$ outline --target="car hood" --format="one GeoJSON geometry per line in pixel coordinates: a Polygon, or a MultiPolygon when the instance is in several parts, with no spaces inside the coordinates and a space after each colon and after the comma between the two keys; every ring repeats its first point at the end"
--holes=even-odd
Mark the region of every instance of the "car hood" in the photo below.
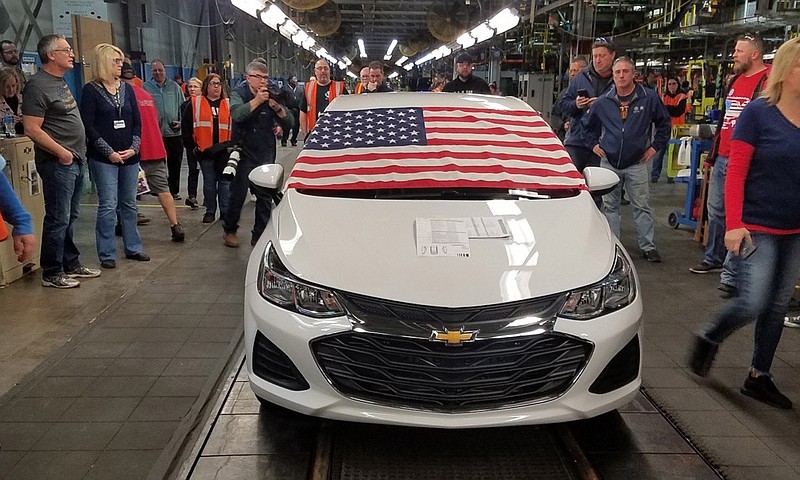
{"type": "Polygon", "coordinates": [[[339,198],[309,195],[290,188],[279,206],[273,211],[272,240],[286,268],[302,280],[333,289],[403,302],[436,306],[454,307],[494,304],[537,297],[588,285],[603,279],[612,269],[616,244],[605,219],[595,206],[587,191],[571,198],[524,200],[387,200],[339,198]],[[414,219],[418,218],[501,217],[505,219],[512,234],[507,238],[470,239],[470,257],[421,257],[417,255],[414,219]]]}

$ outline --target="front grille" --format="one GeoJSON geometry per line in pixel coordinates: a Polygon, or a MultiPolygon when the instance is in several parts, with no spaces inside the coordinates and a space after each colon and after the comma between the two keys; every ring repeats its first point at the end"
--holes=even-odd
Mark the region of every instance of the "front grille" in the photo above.
{"type": "Polygon", "coordinates": [[[486,409],[545,400],[558,396],[568,389],[587,362],[592,350],[591,344],[557,333],[551,333],[518,337],[485,339],[455,347],[420,339],[354,332],[319,338],[310,344],[319,365],[333,386],[343,395],[386,405],[446,411],[464,411],[486,409]]]}
{"type": "Polygon", "coordinates": [[[254,342],[253,353],[253,373],[259,377],[272,383],[287,389],[294,391],[299,391],[308,389],[309,385],[297,368],[283,351],[273,343],[266,338],[261,332],[257,332],[254,342]]]}

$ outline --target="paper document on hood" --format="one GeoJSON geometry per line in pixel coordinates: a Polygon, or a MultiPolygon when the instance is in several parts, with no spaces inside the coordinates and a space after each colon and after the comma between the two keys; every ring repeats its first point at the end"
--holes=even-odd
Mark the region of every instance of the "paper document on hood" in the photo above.
{"type": "Polygon", "coordinates": [[[462,219],[467,223],[467,231],[469,238],[505,238],[510,236],[509,230],[505,221],[505,219],[497,217],[474,217],[462,219]]]}
{"type": "Polygon", "coordinates": [[[415,221],[416,227],[416,235],[417,255],[424,257],[469,257],[470,253],[468,230],[466,219],[445,219],[416,217],[415,221]]]}

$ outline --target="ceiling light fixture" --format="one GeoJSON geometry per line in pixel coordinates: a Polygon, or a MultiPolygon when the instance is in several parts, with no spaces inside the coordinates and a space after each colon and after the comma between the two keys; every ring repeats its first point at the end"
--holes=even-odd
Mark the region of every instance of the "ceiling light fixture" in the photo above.
{"type": "Polygon", "coordinates": [[[398,72],[394,72],[387,76],[388,79],[393,79],[399,76],[398,72]]]}
{"type": "Polygon", "coordinates": [[[397,45],[398,42],[397,39],[393,39],[388,48],[387,51],[386,55],[384,56],[384,60],[390,60],[392,56],[393,51],[397,45]]]}
{"type": "Polygon", "coordinates": [[[409,59],[408,58],[407,56],[403,56],[395,62],[395,65],[400,66],[402,66],[404,62],[405,62],[409,59]]]}
{"type": "Polygon", "coordinates": [[[265,5],[264,1],[258,0],[232,0],[231,3],[236,7],[253,17],[258,18],[259,11],[264,9],[265,5]]]}
{"type": "Polygon", "coordinates": [[[365,44],[363,39],[359,38],[357,41],[361,58],[367,58],[367,55],[365,49],[365,44]]]}

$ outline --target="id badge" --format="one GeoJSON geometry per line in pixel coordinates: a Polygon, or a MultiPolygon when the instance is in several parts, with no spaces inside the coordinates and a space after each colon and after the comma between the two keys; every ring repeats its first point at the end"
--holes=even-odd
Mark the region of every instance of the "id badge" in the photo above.
{"type": "Polygon", "coordinates": [[[113,127],[114,125],[114,129],[121,129],[125,128],[126,125],[124,120],[114,120],[113,127]]]}

